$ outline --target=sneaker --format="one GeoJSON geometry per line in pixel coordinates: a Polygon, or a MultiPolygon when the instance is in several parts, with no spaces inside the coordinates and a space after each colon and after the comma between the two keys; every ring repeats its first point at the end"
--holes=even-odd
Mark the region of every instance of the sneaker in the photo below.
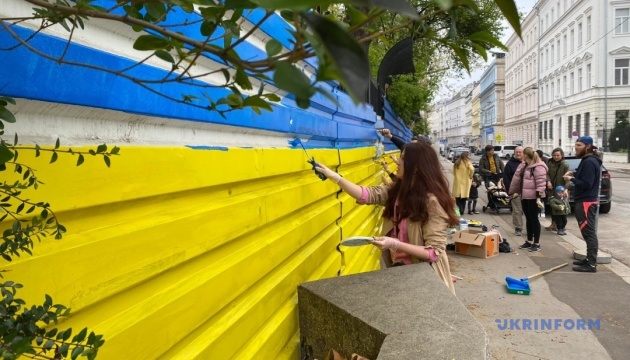
{"type": "Polygon", "coordinates": [[[572,269],[577,272],[589,272],[593,273],[597,272],[596,267],[596,265],[592,265],[587,263],[587,264],[582,265],[578,266],[574,266],[572,269]]]}
{"type": "Polygon", "coordinates": [[[566,230],[565,229],[561,229],[561,234],[559,235],[567,235],[566,230]]]}
{"type": "Polygon", "coordinates": [[[522,236],[522,229],[517,228],[515,232],[515,236],[522,236]]]}
{"type": "Polygon", "coordinates": [[[532,244],[529,251],[532,252],[537,252],[541,250],[541,248],[539,244],[533,243],[535,244],[532,244]]]}
{"type": "Polygon", "coordinates": [[[474,213],[472,211],[468,211],[468,215],[472,215],[474,213]]]}
{"type": "Polygon", "coordinates": [[[588,263],[588,262],[585,257],[585,259],[573,261],[573,265],[584,266],[582,265],[587,265],[588,263]]]}
{"type": "Polygon", "coordinates": [[[473,210],[473,214],[479,214],[481,213],[475,210],[473,210]]]}
{"type": "Polygon", "coordinates": [[[519,249],[525,249],[530,248],[532,247],[532,243],[528,241],[527,240],[524,244],[519,247],[519,249]]]}
{"type": "Polygon", "coordinates": [[[557,231],[557,235],[563,235],[562,230],[563,229],[558,229],[557,231]]]}

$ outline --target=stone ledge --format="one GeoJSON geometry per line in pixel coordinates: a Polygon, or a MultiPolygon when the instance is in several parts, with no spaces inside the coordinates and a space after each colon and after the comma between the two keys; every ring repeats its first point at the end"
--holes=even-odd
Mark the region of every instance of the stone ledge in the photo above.
{"type": "Polygon", "coordinates": [[[489,340],[484,329],[462,304],[439,279],[428,264],[422,263],[361,274],[327,279],[301,284],[298,289],[299,315],[302,353],[300,359],[316,359],[323,360],[330,349],[334,349],[348,358],[355,352],[371,360],[410,359],[486,359],[489,355],[487,347],[489,340]]]}

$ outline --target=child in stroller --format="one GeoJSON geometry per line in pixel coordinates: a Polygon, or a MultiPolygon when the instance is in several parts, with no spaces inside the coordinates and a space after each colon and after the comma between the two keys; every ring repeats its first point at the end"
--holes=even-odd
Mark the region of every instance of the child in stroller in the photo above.
{"type": "Polygon", "coordinates": [[[488,206],[482,208],[484,213],[487,209],[493,209],[498,215],[501,209],[507,209],[511,210],[511,199],[506,190],[503,183],[503,179],[501,177],[496,184],[490,180],[488,183],[487,189],[488,197],[488,206]]]}

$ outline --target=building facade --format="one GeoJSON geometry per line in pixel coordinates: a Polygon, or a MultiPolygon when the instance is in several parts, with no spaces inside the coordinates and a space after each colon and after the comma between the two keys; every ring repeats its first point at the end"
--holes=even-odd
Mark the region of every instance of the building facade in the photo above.
{"type": "Polygon", "coordinates": [[[538,33],[537,14],[533,9],[523,21],[521,25],[523,37],[521,38],[514,33],[505,44],[511,50],[506,54],[505,97],[505,134],[504,144],[516,144],[536,147],[538,120],[537,122],[538,94],[537,82],[538,76],[538,33]]]}
{"type": "Polygon", "coordinates": [[[472,103],[471,138],[471,145],[478,147],[482,146],[481,145],[480,128],[480,100],[479,96],[480,92],[480,84],[477,82],[473,89],[472,94],[472,103]]]}
{"type": "Polygon", "coordinates": [[[491,144],[503,143],[503,137],[505,117],[505,92],[504,88],[505,84],[505,53],[495,53],[495,59],[484,72],[480,80],[480,134],[482,139],[481,144],[483,146],[491,144]]]}
{"type": "Polygon", "coordinates": [[[540,31],[539,57],[540,69],[538,84],[540,100],[538,130],[537,135],[539,148],[549,151],[556,147],[561,147],[569,153],[573,150],[573,143],[578,136],[591,135],[599,146],[607,147],[607,141],[604,137],[604,130],[613,128],[617,118],[628,112],[630,108],[630,85],[629,81],[630,57],[630,0],[583,0],[573,1],[541,0],[537,6],[540,31]]]}

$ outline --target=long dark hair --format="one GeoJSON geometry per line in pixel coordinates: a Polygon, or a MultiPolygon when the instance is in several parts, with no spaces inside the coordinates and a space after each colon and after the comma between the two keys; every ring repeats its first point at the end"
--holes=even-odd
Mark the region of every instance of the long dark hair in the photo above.
{"type": "Polygon", "coordinates": [[[442,171],[436,152],[431,146],[423,142],[405,144],[403,152],[403,177],[394,183],[388,192],[388,197],[383,216],[397,223],[402,219],[409,218],[411,221],[425,223],[429,217],[427,205],[428,193],[432,194],[437,197],[438,202],[448,215],[448,224],[455,227],[459,222],[454,213],[454,201],[450,194],[448,182],[442,171]],[[397,198],[398,202],[397,219],[394,219],[394,209],[397,198]]]}

